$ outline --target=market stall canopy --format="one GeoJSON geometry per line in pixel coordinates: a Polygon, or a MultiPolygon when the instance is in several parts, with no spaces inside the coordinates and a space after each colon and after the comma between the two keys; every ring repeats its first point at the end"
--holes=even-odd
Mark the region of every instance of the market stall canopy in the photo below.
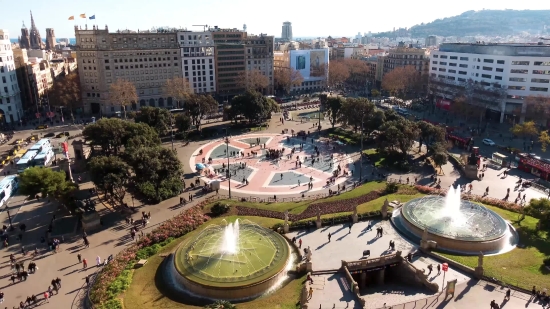
{"type": "Polygon", "coordinates": [[[201,163],[197,163],[196,165],[196,169],[199,170],[201,170],[205,168],[205,165],[201,163]]]}

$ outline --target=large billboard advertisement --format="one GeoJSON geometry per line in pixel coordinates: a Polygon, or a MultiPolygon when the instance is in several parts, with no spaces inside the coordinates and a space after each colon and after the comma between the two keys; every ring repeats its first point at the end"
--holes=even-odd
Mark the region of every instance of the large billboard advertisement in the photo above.
{"type": "Polygon", "coordinates": [[[326,79],[328,66],[328,49],[317,49],[313,50],[290,50],[290,64],[291,68],[300,72],[305,81],[310,81],[321,80],[326,79]]]}

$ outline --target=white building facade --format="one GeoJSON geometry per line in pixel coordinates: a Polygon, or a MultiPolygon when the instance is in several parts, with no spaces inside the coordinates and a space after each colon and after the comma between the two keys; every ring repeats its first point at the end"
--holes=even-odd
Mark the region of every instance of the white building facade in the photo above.
{"type": "Polygon", "coordinates": [[[20,117],[23,115],[21,102],[20,89],[18,83],[12,48],[8,31],[0,29],[0,111],[1,117],[0,122],[14,125],[20,121],[20,117]]]}
{"type": "Polygon", "coordinates": [[[215,62],[214,43],[211,32],[178,32],[177,35],[179,44],[181,48],[182,66],[183,76],[188,79],[191,88],[197,93],[208,93],[212,94],[216,91],[215,62]]]}
{"type": "MultiPolygon", "coordinates": [[[[524,99],[529,96],[550,96],[550,45],[532,44],[478,44],[448,43],[440,45],[439,49],[431,52],[430,66],[429,70],[430,78],[451,85],[459,85],[471,79],[475,83],[479,83],[483,86],[503,89],[506,94],[498,103],[488,109],[488,114],[492,114],[502,122],[506,121],[523,122],[525,110],[524,99]]],[[[433,93],[436,97],[447,99],[453,99],[452,94],[446,93],[433,93]]]]}

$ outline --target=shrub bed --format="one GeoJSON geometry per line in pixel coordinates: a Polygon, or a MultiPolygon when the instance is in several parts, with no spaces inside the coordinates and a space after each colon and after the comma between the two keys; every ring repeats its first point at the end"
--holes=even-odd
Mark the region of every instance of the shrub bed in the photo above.
{"type": "MultiPolygon", "coordinates": [[[[316,217],[319,211],[321,215],[345,212],[352,212],[356,206],[376,199],[383,195],[380,191],[372,191],[364,195],[357,197],[343,200],[339,200],[316,203],[309,205],[301,214],[289,214],[289,220],[294,222],[309,218],[316,217]]],[[[244,206],[236,206],[239,215],[248,216],[257,216],[281,219],[284,219],[284,214],[278,211],[274,211],[261,209],[252,208],[244,206]]]]}
{"type": "MultiPolygon", "coordinates": [[[[322,218],[321,221],[323,226],[327,226],[336,224],[340,224],[346,222],[351,222],[351,215],[341,215],[330,218],[322,218]]],[[[291,222],[289,226],[290,229],[302,229],[313,226],[316,226],[316,219],[309,219],[311,220],[306,220],[291,222]]],[[[381,215],[381,211],[369,211],[371,212],[358,213],[358,220],[363,221],[375,218],[381,215]]],[[[275,230],[278,226],[274,226],[275,230]]]]}
{"type": "Polygon", "coordinates": [[[138,260],[147,258],[157,253],[160,249],[168,244],[174,239],[180,237],[197,228],[210,218],[204,215],[201,209],[204,202],[181,213],[173,218],[166,221],[157,228],[144,236],[136,243],[118,253],[114,259],[99,273],[90,291],[90,300],[101,308],[118,308],[120,302],[115,298],[121,293],[125,291],[131,283],[132,273],[131,269],[138,260]]]}

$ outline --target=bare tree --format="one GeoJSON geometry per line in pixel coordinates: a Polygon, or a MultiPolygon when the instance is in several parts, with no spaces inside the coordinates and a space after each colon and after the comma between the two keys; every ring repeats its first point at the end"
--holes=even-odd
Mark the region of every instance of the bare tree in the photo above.
{"type": "Polygon", "coordinates": [[[263,93],[264,89],[268,88],[269,84],[269,78],[262,72],[260,70],[254,69],[255,70],[240,72],[235,80],[237,85],[242,88],[249,90],[254,90],[263,93]]]}
{"type": "Polygon", "coordinates": [[[293,68],[279,68],[274,70],[274,82],[276,87],[284,91],[288,94],[293,86],[300,86],[304,80],[304,79],[301,73],[293,68]]]}
{"type": "Polygon", "coordinates": [[[526,120],[531,120],[538,124],[542,122],[547,120],[550,114],[550,98],[538,95],[540,96],[530,96],[526,97],[524,101],[525,105],[525,116],[526,120]]]}
{"type": "Polygon", "coordinates": [[[328,82],[329,86],[334,87],[335,87],[346,81],[350,76],[350,72],[348,67],[344,62],[339,60],[335,60],[330,62],[329,67],[328,78],[328,82]]]}
{"type": "Polygon", "coordinates": [[[167,79],[162,89],[163,94],[168,97],[172,97],[176,102],[178,109],[183,101],[188,98],[191,93],[193,93],[193,89],[191,87],[188,79],[184,77],[177,76],[170,79],[167,79]]]}
{"type": "Polygon", "coordinates": [[[364,87],[366,83],[368,76],[368,71],[369,69],[365,61],[357,59],[345,59],[343,63],[347,66],[349,73],[349,77],[346,82],[351,85],[358,87],[364,87]]]}
{"type": "Polygon", "coordinates": [[[383,76],[382,83],[382,88],[389,92],[393,95],[401,98],[405,98],[407,93],[411,91],[418,90],[421,85],[421,81],[420,74],[414,66],[406,66],[402,67],[398,67],[383,76]]]}
{"type": "Polygon", "coordinates": [[[120,105],[124,112],[124,117],[126,120],[126,107],[134,102],[138,101],[137,93],[134,84],[127,80],[123,79],[118,79],[113,83],[112,83],[109,89],[109,97],[111,102],[115,104],[120,105]]]}

